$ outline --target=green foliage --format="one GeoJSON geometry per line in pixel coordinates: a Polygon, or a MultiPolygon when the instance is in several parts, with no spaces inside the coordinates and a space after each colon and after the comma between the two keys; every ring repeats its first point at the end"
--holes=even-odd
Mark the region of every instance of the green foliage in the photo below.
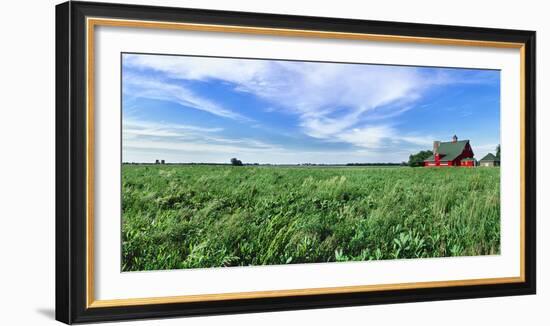
{"type": "Polygon", "coordinates": [[[499,169],[438,168],[431,169],[352,167],[277,167],[247,166],[237,169],[230,166],[172,165],[123,165],[123,219],[122,230],[123,270],[127,271],[324,262],[482,255],[500,253],[500,217],[499,169]]]}
{"type": "Polygon", "coordinates": [[[415,154],[411,154],[409,157],[408,165],[411,167],[418,167],[423,166],[425,160],[434,154],[433,153],[433,152],[429,150],[425,151],[421,151],[415,154]]]}
{"type": "Polygon", "coordinates": [[[238,158],[231,158],[230,161],[231,164],[235,166],[241,166],[243,165],[242,161],[237,159],[238,158]]]}
{"type": "Polygon", "coordinates": [[[496,151],[496,155],[497,159],[501,160],[500,159],[500,147],[501,149],[500,143],[498,146],[497,144],[496,151]]]}

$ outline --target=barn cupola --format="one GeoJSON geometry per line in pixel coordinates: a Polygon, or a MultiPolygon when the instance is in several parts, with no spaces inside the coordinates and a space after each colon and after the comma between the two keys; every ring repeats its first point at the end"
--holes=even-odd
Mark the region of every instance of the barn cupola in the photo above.
{"type": "Polygon", "coordinates": [[[459,140],[458,139],[456,135],[455,134],[452,138],[452,142],[455,143],[459,140]]]}

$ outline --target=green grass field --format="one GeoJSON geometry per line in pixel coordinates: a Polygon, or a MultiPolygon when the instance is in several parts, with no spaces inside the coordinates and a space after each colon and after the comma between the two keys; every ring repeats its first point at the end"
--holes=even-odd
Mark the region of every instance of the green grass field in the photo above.
{"type": "Polygon", "coordinates": [[[291,167],[256,167],[161,165],[123,165],[122,270],[129,271],[324,262],[500,254],[500,170],[496,168],[437,168],[291,167]]]}

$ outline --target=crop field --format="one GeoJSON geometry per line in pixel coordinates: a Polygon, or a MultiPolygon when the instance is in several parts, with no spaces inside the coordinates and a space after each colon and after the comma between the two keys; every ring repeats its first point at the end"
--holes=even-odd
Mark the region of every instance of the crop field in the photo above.
{"type": "Polygon", "coordinates": [[[311,167],[225,166],[191,165],[125,165],[123,166],[122,271],[131,271],[323,262],[482,255],[500,254],[500,168],[439,168],[311,167]]]}

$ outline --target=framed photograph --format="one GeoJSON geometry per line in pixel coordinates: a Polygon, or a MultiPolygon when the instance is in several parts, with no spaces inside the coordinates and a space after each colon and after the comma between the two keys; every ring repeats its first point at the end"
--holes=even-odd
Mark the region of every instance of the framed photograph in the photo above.
{"type": "Polygon", "coordinates": [[[527,31],[174,8],[78,2],[71,1],[56,6],[56,319],[66,323],[283,310],[529,294],[535,294],[535,31],[527,31]]]}

